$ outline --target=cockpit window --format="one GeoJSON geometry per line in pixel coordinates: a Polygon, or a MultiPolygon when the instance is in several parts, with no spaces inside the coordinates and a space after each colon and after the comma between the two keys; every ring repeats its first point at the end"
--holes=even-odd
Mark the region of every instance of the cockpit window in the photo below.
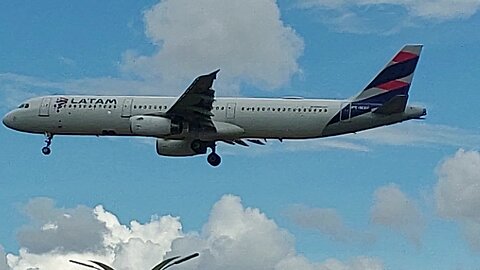
{"type": "Polygon", "coordinates": [[[29,103],[26,103],[24,107],[25,108],[29,108],[29,103]]]}
{"type": "Polygon", "coordinates": [[[29,108],[29,103],[22,103],[22,104],[17,107],[19,108],[29,108]]]}

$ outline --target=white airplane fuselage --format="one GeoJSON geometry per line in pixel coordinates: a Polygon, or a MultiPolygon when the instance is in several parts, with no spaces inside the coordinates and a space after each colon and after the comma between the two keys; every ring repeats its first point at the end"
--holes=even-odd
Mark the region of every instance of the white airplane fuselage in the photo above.
{"type": "Polygon", "coordinates": [[[325,137],[350,133],[396,123],[411,119],[419,119],[426,114],[426,109],[407,105],[409,91],[423,45],[405,45],[365,88],[354,97],[344,100],[289,98],[216,98],[212,86],[219,70],[197,77],[180,97],[136,96],[96,96],[62,95],[38,97],[27,100],[3,118],[4,125],[18,131],[33,133],[42,133],[47,135],[46,145],[41,151],[46,155],[50,154],[50,146],[53,135],[140,136],[157,138],[156,143],[157,154],[167,156],[191,156],[207,153],[207,147],[212,149],[206,160],[213,166],[219,166],[221,159],[215,151],[217,141],[247,146],[246,140],[251,143],[264,144],[263,139],[303,139],[325,137]]]}
{"type": "MultiPolygon", "coordinates": [[[[173,135],[151,136],[155,137],[173,139],[201,139],[218,140],[222,139],[259,138],[302,139],[323,137],[355,132],[372,128],[396,123],[411,119],[419,118],[425,114],[425,108],[407,106],[404,112],[388,115],[381,115],[369,112],[353,118],[349,117],[354,106],[348,112],[340,109],[350,102],[345,100],[310,99],[290,98],[275,99],[267,98],[217,98],[213,104],[213,120],[219,130],[217,133],[190,132],[188,125],[183,125],[181,133],[173,135]],[[328,125],[332,118],[339,113],[343,114],[338,122],[328,125]]],[[[6,126],[19,131],[33,133],[48,133],[58,135],[107,135],[130,136],[146,136],[132,131],[131,120],[133,116],[160,114],[167,111],[177,98],[171,97],[124,96],[45,96],[31,99],[25,102],[29,108],[21,108],[13,110],[4,117],[3,121],[6,126]]],[[[371,110],[376,107],[362,109],[371,110]]]]}

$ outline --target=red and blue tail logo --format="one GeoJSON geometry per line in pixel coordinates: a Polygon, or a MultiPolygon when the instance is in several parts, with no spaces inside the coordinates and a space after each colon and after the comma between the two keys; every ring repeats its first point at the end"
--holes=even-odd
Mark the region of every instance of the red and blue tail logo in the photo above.
{"type": "Polygon", "coordinates": [[[415,69],[417,65],[422,47],[422,45],[405,45],[395,56],[379,74],[367,85],[363,91],[356,96],[353,100],[355,102],[369,103],[381,105],[388,101],[394,97],[400,95],[408,96],[408,92],[410,87],[415,69]]]}
{"type": "Polygon", "coordinates": [[[348,119],[370,112],[394,113],[403,111],[407,102],[408,94],[412,81],[414,72],[416,68],[423,45],[405,45],[394,57],[366,87],[357,95],[350,99],[330,121],[328,125],[336,123],[342,120],[348,119]]]}

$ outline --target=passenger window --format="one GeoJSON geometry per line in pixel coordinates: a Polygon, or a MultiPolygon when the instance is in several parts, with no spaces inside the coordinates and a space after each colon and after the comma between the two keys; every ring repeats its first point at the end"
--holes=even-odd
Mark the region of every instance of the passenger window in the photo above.
{"type": "Polygon", "coordinates": [[[265,111],[266,108],[264,107],[263,106],[262,111],[265,111]]]}
{"type": "Polygon", "coordinates": [[[224,110],[224,107],[222,105],[221,110],[224,110]]]}

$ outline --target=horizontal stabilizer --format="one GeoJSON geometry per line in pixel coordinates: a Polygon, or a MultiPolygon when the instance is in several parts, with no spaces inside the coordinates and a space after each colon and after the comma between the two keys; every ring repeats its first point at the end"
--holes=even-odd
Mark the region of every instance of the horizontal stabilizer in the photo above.
{"type": "Polygon", "coordinates": [[[392,98],[374,111],[374,113],[378,114],[389,115],[404,112],[407,103],[408,97],[409,96],[403,95],[397,95],[392,98]]]}

